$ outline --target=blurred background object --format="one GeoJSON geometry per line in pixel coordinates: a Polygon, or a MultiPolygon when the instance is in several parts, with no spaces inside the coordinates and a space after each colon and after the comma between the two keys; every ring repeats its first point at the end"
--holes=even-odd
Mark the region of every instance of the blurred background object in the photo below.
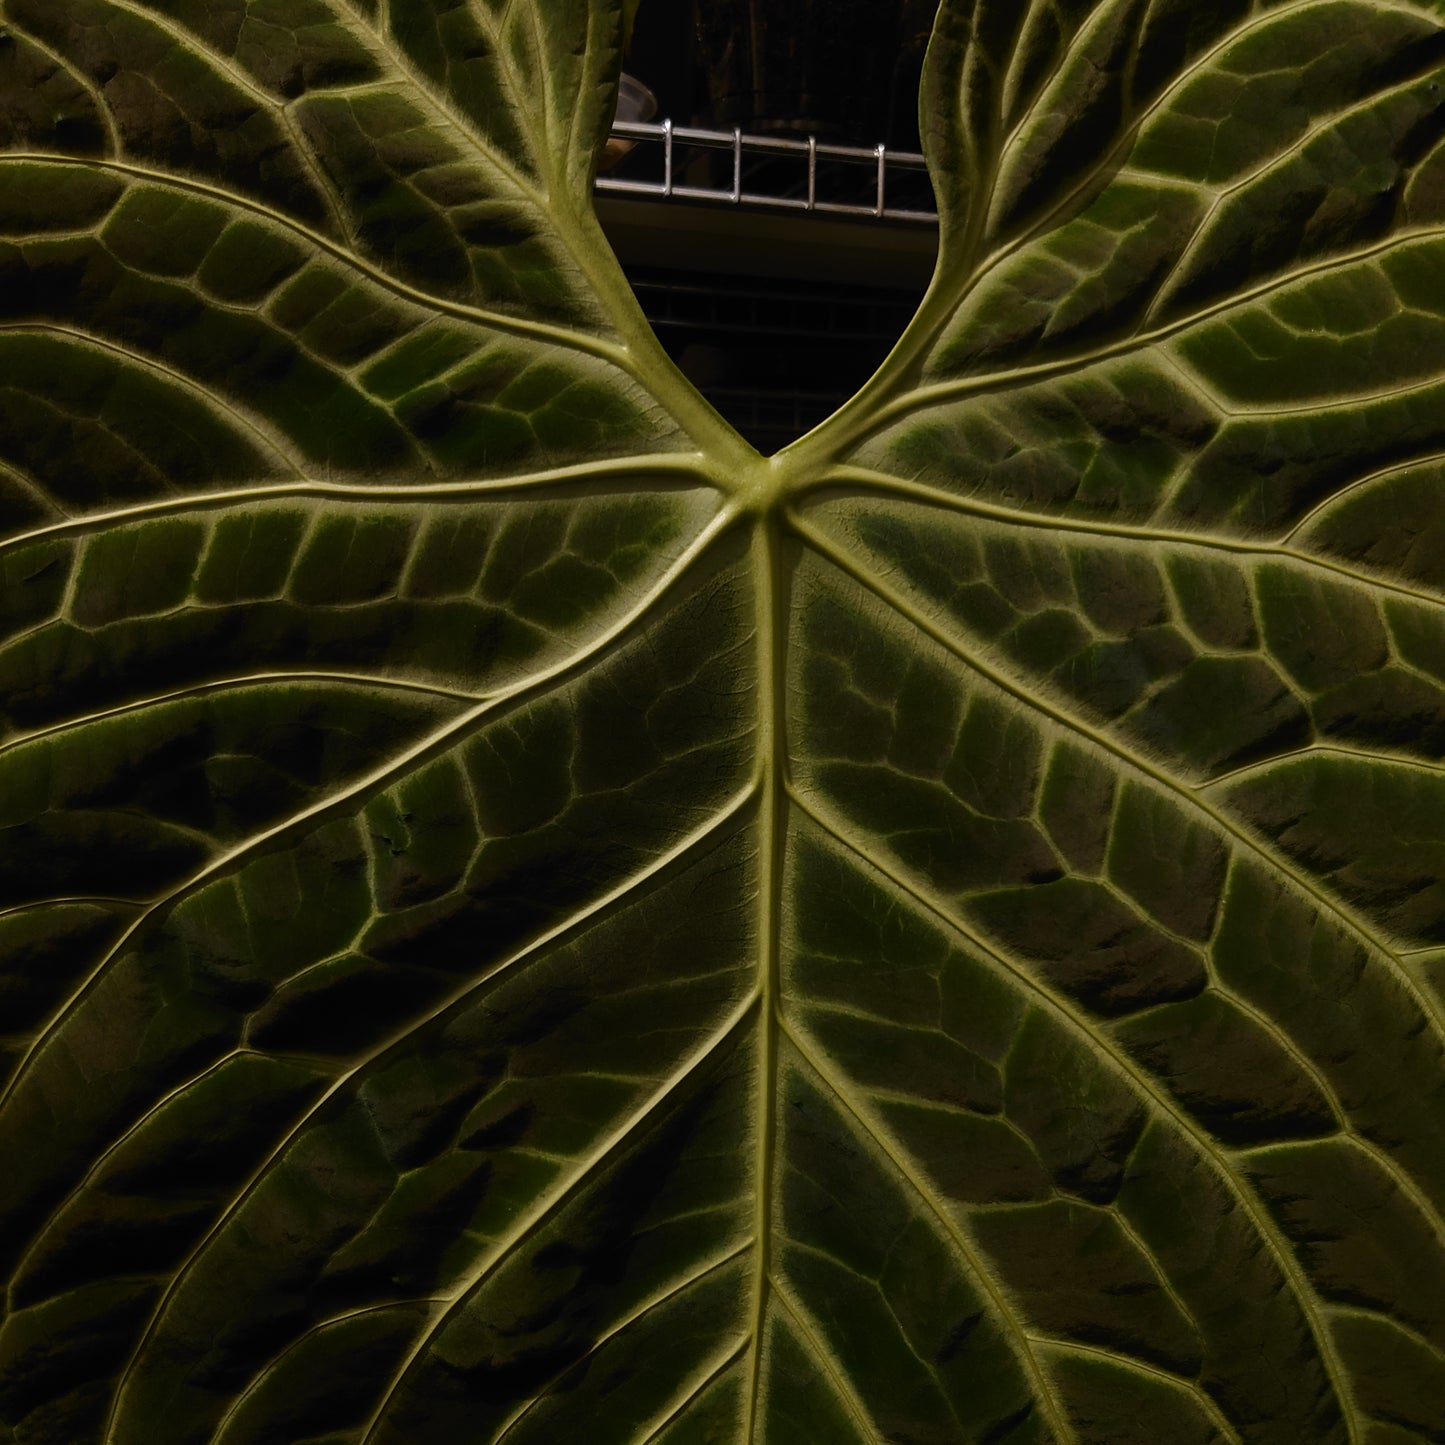
{"type": "MultiPolygon", "coordinates": [[[[658,106],[657,97],[648,87],[625,71],[620,78],[615,120],[624,124],[650,121],[657,112],[658,106]]],[[[635,146],[635,141],[613,134],[605,144],[599,168],[603,173],[612,170],[635,146]]]]}
{"type": "Polygon", "coordinates": [[[659,111],[678,124],[815,135],[821,140],[910,151],[918,149],[918,86],[937,0],[644,0],[632,5],[633,26],[626,68],[657,95],[659,111]]]}

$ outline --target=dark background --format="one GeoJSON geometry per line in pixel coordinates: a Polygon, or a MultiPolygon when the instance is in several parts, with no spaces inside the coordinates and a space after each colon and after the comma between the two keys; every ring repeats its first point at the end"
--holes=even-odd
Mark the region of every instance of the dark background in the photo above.
{"type": "MultiPolygon", "coordinates": [[[[711,207],[683,201],[641,202],[612,198],[599,210],[634,289],[663,344],[689,378],[753,445],[770,454],[814,426],[850,397],[883,360],[919,303],[931,265],[932,235],[924,228],[874,220],[842,223],[816,215],[750,217],[746,208],[711,207]]],[[[814,134],[822,142],[916,152],[919,77],[937,0],[641,0],[625,69],[657,95],[659,121],[757,134],[814,134]]],[[[871,176],[866,165],[819,176],[840,200],[872,204],[871,176]]],[[[701,184],[726,184],[714,165],[731,166],[731,157],[698,152],[677,158],[701,184]]],[[[786,191],[788,162],[765,162],[774,172],[748,174],[744,190],[786,191]]],[[[611,174],[649,176],[658,159],[641,146],[611,174]]],[[[927,179],[919,174],[901,204],[932,208],[927,179]]]]}

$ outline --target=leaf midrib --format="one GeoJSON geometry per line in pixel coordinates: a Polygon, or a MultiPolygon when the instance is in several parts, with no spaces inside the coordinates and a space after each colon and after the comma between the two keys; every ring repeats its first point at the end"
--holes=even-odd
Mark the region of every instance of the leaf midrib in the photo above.
{"type": "Polygon", "coordinates": [[[755,1138],[754,1262],[751,1339],[746,1396],[746,1440],[757,1440],[762,1363],[772,1268],[774,1185],[780,1071],[782,898],[786,852],[786,791],[788,762],[786,715],[787,584],[776,517],[764,514],[753,519],[750,546],[756,648],[755,681],[758,701],[755,767],[762,798],[758,821],[757,988],[760,1002],[757,1041],[759,1085],[758,1105],[753,1123],[755,1138]]]}

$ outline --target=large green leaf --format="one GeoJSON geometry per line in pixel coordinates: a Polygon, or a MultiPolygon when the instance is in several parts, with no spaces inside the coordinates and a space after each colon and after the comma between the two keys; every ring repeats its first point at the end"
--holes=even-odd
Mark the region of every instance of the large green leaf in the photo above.
{"type": "Polygon", "coordinates": [[[898,350],[852,403],[775,459],[757,458],[666,363],[594,225],[587,196],[618,64],[620,5],[582,0],[0,0],[0,501],[4,1048],[0,1435],[26,1445],[733,1445],[1255,1445],[1405,1445],[1445,1434],[1445,5],[1414,0],[945,0],[930,53],[922,116],[944,220],[937,279],[898,350]]]}

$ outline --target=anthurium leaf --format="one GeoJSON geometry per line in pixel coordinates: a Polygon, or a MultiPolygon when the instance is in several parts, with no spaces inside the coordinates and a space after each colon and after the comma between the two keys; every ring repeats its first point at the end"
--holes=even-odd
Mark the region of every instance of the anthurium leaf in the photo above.
{"type": "Polygon", "coordinates": [[[1445,1438],[1445,303],[1445,9],[1424,3],[943,0],[929,56],[921,117],[943,219],[935,284],[893,355],[851,403],[775,459],[758,458],[666,362],[596,228],[587,197],[618,70],[623,6],[598,0],[0,0],[0,1041],[0,1248],[8,1284],[0,1336],[0,1425],[25,1445],[510,1445],[577,1440],[609,1445],[1394,1445],[1445,1438]]]}

